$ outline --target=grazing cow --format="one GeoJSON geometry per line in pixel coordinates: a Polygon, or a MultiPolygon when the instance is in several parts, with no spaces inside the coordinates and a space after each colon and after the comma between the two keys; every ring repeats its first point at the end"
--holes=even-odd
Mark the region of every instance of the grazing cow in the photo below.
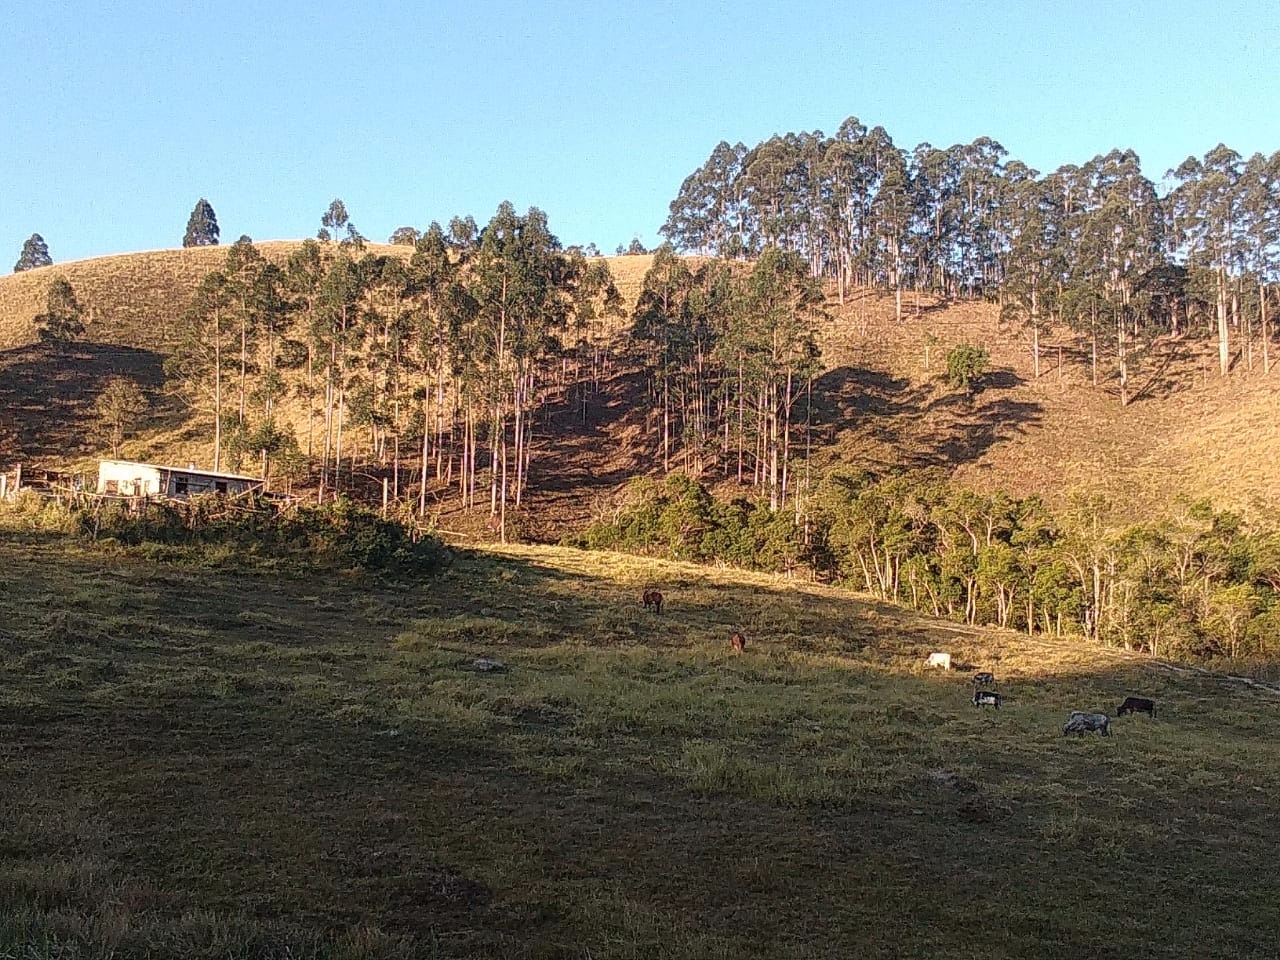
{"type": "Polygon", "coordinates": [[[658,590],[647,590],[643,592],[642,601],[644,608],[648,609],[652,607],[655,613],[660,615],[662,611],[663,600],[663,596],[658,590]]]}
{"type": "Polygon", "coordinates": [[[1124,701],[1118,708],[1116,712],[1119,717],[1130,713],[1141,712],[1147,712],[1153,719],[1155,716],[1155,704],[1153,700],[1147,698],[1135,697],[1127,697],[1124,701]]]}
{"type": "Polygon", "coordinates": [[[929,655],[927,663],[931,667],[940,667],[945,670],[951,670],[951,657],[950,653],[934,652],[929,655]]]}
{"type": "Polygon", "coordinates": [[[1063,735],[1074,733],[1081,735],[1087,732],[1098,731],[1105,737],[1110,737],[1109,723],[1110,719],[1107,714],[1079,711],[1073,711],[1063,729],[1063,735]]]}
{"type": "Polygon", "coordinates": [[[741,632],[735,631],[730,638],[730,642],[733,650],[738,653],[744,653],[746,643],[745,638],[741,632]]]}
{"type": "Polygon", "coordinates": [[[995,685],[995,679],[993,673],[989,672],[978,672],[974,677],[974,682],[975,686],[991,685],[995,685]]]}
{"type": "Polygon", "coordinates": [[[993,705],[998,711],[1001,703],[1001,696],[998,692],[990,691],[976,691],[973,697],[973,702],[975,707],[989,705],[993,705]]]}

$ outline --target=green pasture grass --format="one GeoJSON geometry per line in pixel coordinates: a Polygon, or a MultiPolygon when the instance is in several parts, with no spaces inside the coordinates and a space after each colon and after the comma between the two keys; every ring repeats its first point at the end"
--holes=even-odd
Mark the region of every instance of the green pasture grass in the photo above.
{"type": "Polygon", "coordinates": [[[0,957],[612,958],[1039,957],[1273,957],[1280,933],[1274,872],[1280,698],[1207,676],[1177,675],[1111,651],[935,622],[818,585],[614,555],[545,548],[502,548],[464,553],[444,576],[414,584],[176,566],[91,551],[59,536],[0,532],[0,823],[0,957]],[[1070,709],[1113,710],[1128,692],[1156,697],[1160,718],[1117,718],[1113,738],[1061,736],[1070,709]],[[943,648],[969,667],[995,669],[1006,699],[1000,712],[973,708],[969,671],[926,671],[926,654],[943,648]],[[662,617],[640,607],[640,591],[653,585],[667,596],[662,617]],[[466,669],[477,656],[504,661],[505,672],[466,669]],[[728,648],[733,629],[748,635],[745,655],[728,648]]]}

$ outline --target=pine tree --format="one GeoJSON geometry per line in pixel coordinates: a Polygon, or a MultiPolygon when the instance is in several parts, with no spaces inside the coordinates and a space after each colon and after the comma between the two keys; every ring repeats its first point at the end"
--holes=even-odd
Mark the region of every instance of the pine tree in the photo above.
{"type": "Polygon", "coordinates": [[[190,216],[183,241],[183,248],[218,245],[220,232],[215,213],[212,207],[206,199],[201,198],[197,203],[190,216]]]}
{"type": "Polygon", "coordinates": [[[20,257],[14,267],[15,273],[53,264],[46,242],[39,233],[34,233],[24,242],[20,257]]]}

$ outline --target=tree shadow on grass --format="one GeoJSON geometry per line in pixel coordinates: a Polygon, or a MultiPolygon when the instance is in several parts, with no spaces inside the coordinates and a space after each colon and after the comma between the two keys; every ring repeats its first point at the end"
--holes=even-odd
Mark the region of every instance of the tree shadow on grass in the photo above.
{"type": "Polygon", "coordinates": [[[996,445],[1039,425],[1044,410],[1038,402],[1016,399],[1008,394],[1025,382],[1009,370],[996,370],[983,377],[972,393],[945,391],[936,383],[915,384],[880,371],[843,366],[825,374],[815,382],[815,427],[829,444],[867,438],[893,453],[887,464],[912,468],[953,467],[979,459],[996,445]]]}
{"type": "Polygon", "coordinates": [[[163,355],[155,351],[103,343],[79,342],[62,345],[39,343],[0,352],[0,446],[10,457],[54,461],[101,451],[104,442],[93,435],[93,406],[109,379],[119,376],[134,381],[144,392],[152,405],[145,422],[148,427],[173,428],[185,418],[180,405],[164,395],[163,355]]]}

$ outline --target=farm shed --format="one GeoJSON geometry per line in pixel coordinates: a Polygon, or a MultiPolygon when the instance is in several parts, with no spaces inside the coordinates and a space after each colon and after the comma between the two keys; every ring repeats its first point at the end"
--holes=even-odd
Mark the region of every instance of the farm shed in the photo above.
{"type": "Polygon", "coordinates": [[[237,495],[263,488],[264,481],[260,478],[219,472],[118,460],[101,460],[99,464],[97,491],[100,495],[134,497],[152,497],[182,499],[203,494],[237,495]]]}

